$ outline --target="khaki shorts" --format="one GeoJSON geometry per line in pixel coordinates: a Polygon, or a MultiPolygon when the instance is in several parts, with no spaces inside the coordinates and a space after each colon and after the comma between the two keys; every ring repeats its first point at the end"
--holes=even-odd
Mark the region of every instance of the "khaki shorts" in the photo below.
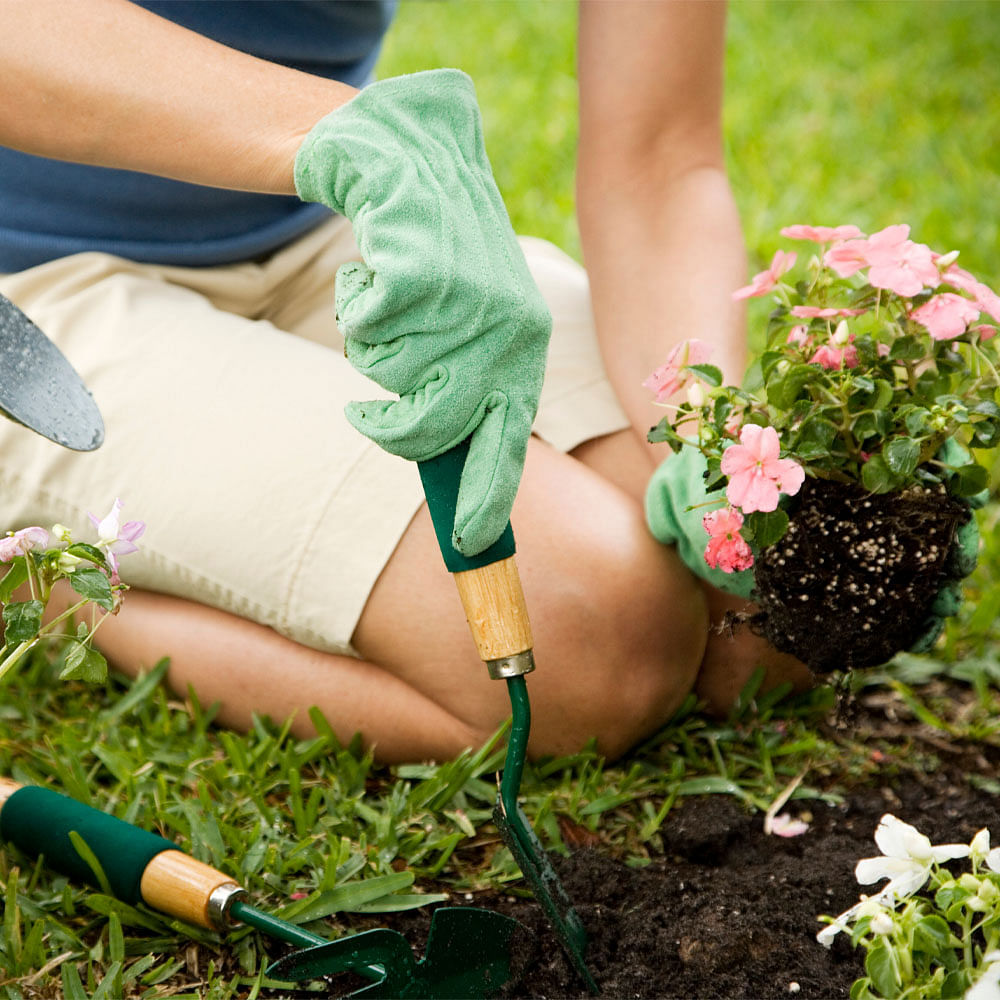
{"type": "MultiPolygon", "coordinates": [[[[103,517],[117,496],[124,502],[123,519],[147,522],[139,552],[123,558],[122,577],[133,586],[186,598],[268,625],[300,643],[326,651],[351,654],[351,636],[374,583],[423,499],[416,465],[386,454],[353,429],[342,415],[345,401],[385,395],[347,363],[334,319],[333,278],[340,264],[360,257],[347,221],[337,217],[265,261],[208,268],[145,266],[100,253],[84,253],[0,278],[0,291],[18,304],[62,350],[92,391],[104,418],[107,434],[102,448],[84,455],[68,451],[0,418],[0,530],[63,522],[83,541],[94,538],[87,512],[103,517]]],[[[585,273],[552,244],[526,237],[522,242],[531,269],[555,317],[550,360],[534,432],[561,450],[628,425],[604,376],[594,336],[585,273]]]]}

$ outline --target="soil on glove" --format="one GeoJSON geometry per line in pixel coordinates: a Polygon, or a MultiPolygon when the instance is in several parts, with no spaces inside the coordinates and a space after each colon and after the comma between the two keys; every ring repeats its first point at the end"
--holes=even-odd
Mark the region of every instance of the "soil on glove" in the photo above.
{"type": "Polygon", "coordinates": [[[931,605],[945,581],[955,574],[955,530],[971,516],[968,506],[950,497],[942,487],[913,487],[901,493],[874,495],[848,484],[806,480],[791,514],[787,535],[761,553],[756,562],[754,598],[761,610],[749,620],[752,628],[767,637],[776,648],[795,655],[818,674],[883,664],[899,651],[909,649],[926,630],[931,605]]]}

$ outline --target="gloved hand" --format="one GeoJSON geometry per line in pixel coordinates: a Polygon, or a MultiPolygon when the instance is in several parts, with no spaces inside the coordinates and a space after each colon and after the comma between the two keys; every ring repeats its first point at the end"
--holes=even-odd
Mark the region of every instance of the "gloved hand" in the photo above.
{"type": "MultiPolygon", "coordinates": [[[[910,648],[909,652],[924,653],[933,648],[944,627],[945,620],[958,612],[962,599],[962,581],[976,569],[980,536],[974,511],[984,506],[989,497],[989,491],[985,490],[980,493],[965,499],[971,508],[969,520],[957,528],[953,546],[949,556],[945,580],[932,605],[922,633],[918,639],[910,648]]],[[[957,467],[971,463],[973,459],[968,450],[953,439],[947,439],[936,456],[949,465],[957,467]]]]}
{"type": "Polygon", "coordinates": [[[551,318],[514,235],[484,150],[480,115],[471,80],[458,70],[436,70],[377,82],[320,121],[306,137],[296,157],[295,182],[301,199],[321,202],[350,219],[365,263],[346,264],[337,275],[335,302],[349,362],[400,399],[349,403],[345,412],[352,425],[389,452],[416,462],[434,458],[472,435],[457,502],[453,545],[468,557],[488,547],[504,531],[517,490],[543,378],[551,318]]]}
{"type": "MultiPolygon", "coordinates": [[[[703,525],[704,515],[719,505],[706,503],[709,499],[705,489],[706,458],[693,447],[684,447],[677,453],[671,455],[660,464],[648,484],[645,500],[646,520],[653,534],[659,541],[675,546],[682,561],[693,573],[719,589],[748,599],[754,585],[753,571],[749,569],[730,573],[708,567],[704,554],[709,537],[703,525]]],[[[724,493],[715,493],[715,497],[724,501],[724,493]]]]}

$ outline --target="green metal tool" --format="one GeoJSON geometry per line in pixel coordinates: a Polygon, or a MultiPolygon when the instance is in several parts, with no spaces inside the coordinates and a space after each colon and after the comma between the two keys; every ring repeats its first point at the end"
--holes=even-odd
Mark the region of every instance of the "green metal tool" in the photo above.
{"type": "Polygon", "coordinates": [[[530,708],[525,675],[535,669],[531,629],[514,555],[515,543],[510,523],[496,544],[473,558],[465,557],[454,548],[451,541],[459,483],[469,447],[468,440],[436,458],[419,463],[420,474],[438,542],[447,568],[454,576],[474,640],[492,678],[506,680],[512,708],[512,724],[494,817],[500,834],[523,872],[579,976],[594,995],[599,991],[585,963],[586,932],[544,850],[517,801],[526,756],[530,727],[530,708]]]}
{"type": "Polygon", "coordinates": [[[330,941],[250,905],[246,891],[230,877],[183,853],[171,842],[46,788],[24,786],[0,777],[0,837],[32,856],[43,855],[49,865],[77,880],[94,882],[93,872],[75,848],[70,833],[76,831],[97,858],[115,896],[131,904],[140,903],[204,928],[225,932],[238,921],[301,949],[274,962],[267,970],[268,977],[284,982],[297,982],[352,972],[371,981],[352,993],[352,997],[444,999],[491,997],[515,977],[511,965],[515,934],[526,932],[518,922],[491,911],[469,908],[440,908],[433,913],[425,955],[417,960],[405,936],[384,927],[330,941]]]}

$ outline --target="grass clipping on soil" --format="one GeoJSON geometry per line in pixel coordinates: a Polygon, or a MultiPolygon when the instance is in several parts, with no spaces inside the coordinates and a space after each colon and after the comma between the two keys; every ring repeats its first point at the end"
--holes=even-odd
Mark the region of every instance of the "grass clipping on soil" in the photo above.
{"type": "Polygon", "coordinates": [[[968,505],[948,495],[943,487],[913,487],[898,493],[872,494],[852,485],[808,479],[798,498],[784,539],[762,551],[755,565],[755,598],[761,610],[749,618],[750,626],[779,649],[797,656],[817,674],[875,666],[887,662],[895,653],[910,648],[926,630],[932,606],[943,585],[956,577],[955,530],[972,516],[968,505]]]}

